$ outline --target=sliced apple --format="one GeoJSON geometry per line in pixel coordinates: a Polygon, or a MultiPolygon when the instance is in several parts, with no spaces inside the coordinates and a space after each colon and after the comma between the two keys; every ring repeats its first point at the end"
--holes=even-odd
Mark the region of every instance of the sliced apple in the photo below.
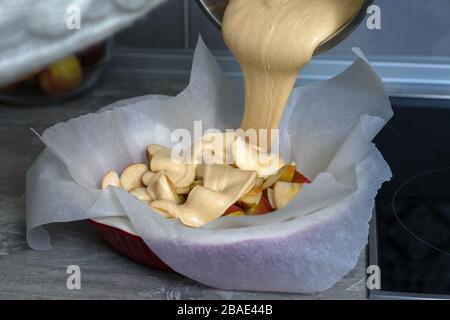
{"type": "Polygon", "coordinates": [[[186,195],[190,192],[191,188],[189,187],[185,187],[181,188],[176,188],[176,193],[180,195],[186,195]]]}
{"type": "Polygon", "coordinates": [[[235,214],[240,215],[241,211],[244,215],[245,214],[244,210],[238,206],[236,205],[232,205],[225,211],[224,216],[232,215],[235,214]]]}
{"type": "Polygon", "coordinates": [[[290,164],[282,167],[276,174],[272,175],[266,179],[263,185],[263,189],[266,189],[272,187],[277,181],[290,182],[292,181],[296,171],[296,167],[295,164],[290,164]]]}
{"type": "Polygon", "coordinates": [[[261,189],[264,183],[264,179],[259,177],[255,180],[255,187],[261,187],[261,189]]]}
{"type": "Polygon", "coordinates": [[[143,185],[146,186],[148,185],[148,183],[153,175],[154,175],[154,173],[150,171],[148,171],[144,173],[141,178],[143,185]]]}
{"type": "Polygon", "coordinates": [[[225,165],[207,165],[205,166],[203,183],[204,187],[208,188],[214,191],[227,194],[235,200],[230,205],[240,199],[254,187],[257,176],[256,171],[248,171],[232,168],[225,165]]]}
{"type": "Polygon", "coordinates": [[[120,176],[120,184],[121,182],[123,188],[127,191],[131,190],[131,189],[144,186],[141,179],[142,175],[148,171],[148,165],[147,165],[143,163],[136,163],[129,166],[124,170],[120,176]]]}
{"type": "Polygon", "coordinates": [[[267,190],[266,188],[267,198],[272,208],[276,208],[274,198],[274,190],[272,188],[268,188],[267,190]]]}
{"type": "Polygon", "coordinates": [[[166,176],[164,173],[160,172],[152,176],[152,178],[150,179],[146,190],[150,196],[154,200],[165,200],[170,201],[176,204],[179,204],[183,202],[183,199],[177,194],[174,186],[166,176]]]}
{"type": "Polygon", "coordinates": [[[278,172],[279,169],[285,165],[284,161],[283,161],[279,155],[263,152],[261,152],[259,148],[248,143],[238,136],[233,143],[233,158],[236,165],[239,169],[246,170],[257,171],[259,177],[267,177],[274,174],[278,172]]]}
{"type": "Polygon", "coordinates": [[[257,205],[260,201],[263,194],[262,188],[260,187],[253,187],[249,192],[240,199],[238,200],[237,204],[243,208],[245,209],[249,209],[257,205]]]}
{"type": "Polygon", "coordinates": [[[153,156],[160,151],[166,149],[168,149],[163,146],[158,144],[151,144],[147,146],[146,153],[148,161],[150,162],[153,156]]]}
{"type": "Polygon", "coordinates": [[[152,157],[150,165],[151,171],[156,172],[164,172],[166,175],[177,188],[189,187],[196,177],[197,165],[195,164],[183,164],[185,163],[177,164],[172,161],[171,157],[172,153],[170,149],[165,149],[159,151],[152,157]]]}
{"type": "Polygon", "coordinates": [[[148,201],[148,202],[152,201],[152,199],[150,195],[148,193],[145,187],[138,187],[130,190],[129,193],[138,199],[142,201],[148,201]]]}
{"type": "Polygon", "coordinates": [[[279,181],[275,183],[274,190],[274,200],[276,208],[276,209],[280,209],[286,206],[297,194],[303,185],[298,183],[281,182],[279,181]]]}
{"type": "Polygon", "coordinates": [[[268,213],[274,211],[274,209],[271,205],[269,201],[266,196],[263,195],[258,203],[249,209],[248,209],[246,213],[249,215],[260,215],[268,213]]]}
{"type": "Polygon", "coordinates": [[[153,201],[151,204],[152,207],[166,212],[171,216],[180,219],[183,224],[193,227],[200,227],[220,217],[233,203],[233,198],[228,194],[217,192],[201,186],[197,186],[189,194],[185,204],[178,205],[170,201],[164,200],[153,201]]]}
{"type": "Polygon", "coordinates": [[[196,178],[198,178],[202,179],[204,176],[204,171],[205,165],[203,164],[199,164],[198,166],[197,164],[196,174],[196,178]]]}
{"type": "Polygon", "coordinates": [[[192,189],[187,198],[185,204],[177,205],[172,202],[163,200],[151,202],[152,207],[168,212],[170,215],[178,218],[186,225],[193,227],[200,227],[221,216],[226,212],[228,208],[249,191],[254,185],[257,175],[255,171],[246,171],[238,169],[234,169],[223,165],[206,165],[204,173],[204,186],[197,186],[192,189]]]}
{"type": "Polygon", "coordinates": [[[306,177],[297,171],[296,171],[292,180],[293,183],[300,183],[302,184],[306,183],[307,184],[312,182],[306,177]]]}
{"type": "Polygon", "coordinates": [[[226,216],[235,216],[237,217],[241,216],[245,216],[246,215],[244,211],[238,211],[231,213],[226,216]]]}
{"type": "Polygon", "coordinates": [[[195,181],[191,184],[190,188],[191,190],[196,186],[202,186],[203,184],[203,179],[196,179],[198,180],[193,180],[195,181]]]}
{"type": "Polygon", "coordinates": [[[108,171],[108,172],[104,177],[101,184],[101,189],[103,190],[107,188],[108,186],[121,187],[120,177],[116,171],[108,171]]]}
{"type": "Polygon", "coordinates": [[[283,167],[275,174],[270,176],[264,181],[263,186],[262,185],[263,190],[267,189],[273,186],[279,179],[283,174],[286,168],[286,167],[287,166],[283,167]]]}
{"type": "Polygon", "coordinates": [[[296,172],[296,167],[295,163],[287,165],[284,167],[285,169],[279,180],[279,181],[288,182],[292,182],[294,176],[296,172]]]}
{"type": "Polygon", "coordinates": [[[168,212],[164,210],[157,208],[151,205],[153,204],[151,203],[156,202],[158,201],[153,201],[153,202],[150,202],[149,206],[156,212],[163,216],[163,217],[168,218],[175,218],[177,217],[173,216],[168,212]]]}

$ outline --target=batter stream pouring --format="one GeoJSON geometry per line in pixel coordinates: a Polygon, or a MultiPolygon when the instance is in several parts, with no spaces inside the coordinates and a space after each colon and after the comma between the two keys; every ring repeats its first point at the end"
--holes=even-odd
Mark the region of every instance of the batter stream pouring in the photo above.
{"type": "Polygon", "coordinates": [[[359,13],[364,1],[360,0],[245,0],[230,0],[223,18],[222,30],[225,42],[240,63],[245,85],[245,110],[241,125],[242,129],[267,129],[270,136],[270,129],[278,129],[285,105],[294,86],[298,72],[309,62],[317,48],[328,38],[359,13]]]}

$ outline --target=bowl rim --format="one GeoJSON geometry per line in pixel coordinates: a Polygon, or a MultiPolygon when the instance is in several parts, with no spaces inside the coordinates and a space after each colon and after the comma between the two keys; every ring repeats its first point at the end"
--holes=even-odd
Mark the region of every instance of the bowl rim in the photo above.
{"type": "Polygon", "coordinates": [[[137,233],[130,221],[127,217],[117,216],[119,217],[110,216],[112,217],[94,218],[89,219],[89,221],[96,225],[103,227],[107,227],[118,231],[124,235],[138,239],[142,239],[137,233]]]}

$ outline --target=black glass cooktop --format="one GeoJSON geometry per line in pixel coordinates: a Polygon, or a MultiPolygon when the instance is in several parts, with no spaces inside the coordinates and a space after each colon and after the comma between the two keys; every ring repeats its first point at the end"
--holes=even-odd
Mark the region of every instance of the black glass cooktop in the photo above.
{"type": "Polygon", "coordinates": [[[450,298],[450,101],[440,100],[392,100],[396,115],[375,141],[377,145],[390,165],[394,175],[392,180],[384,185],[377,198],[376,217],[371,229],[371,240],[369,245],[370,257],[369,264],[378,264],[381,271],[381,291],[371,291],[371,298],[383,297],[404,298],[433,297],[450,298]]]}

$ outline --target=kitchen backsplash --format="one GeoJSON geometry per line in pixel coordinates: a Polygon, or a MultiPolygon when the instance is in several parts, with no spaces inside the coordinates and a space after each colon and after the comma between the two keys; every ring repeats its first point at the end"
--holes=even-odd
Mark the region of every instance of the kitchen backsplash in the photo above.
{"type": "MultiPolygon", "coordinates": [[[[448,15],[450,11],[450,0],[374,0],[381,9],[381,30],[369,30],[364,22],[346,41],[330,52],[332,54],[347,54],[353,46],[361,47],[367,55],[449,56],[450,56],[450,20],[448,15]]],[[[210,22],[197,5],[195,0],[167,0],[167,2],[133,25],[116,36],[116,45],[122,47],[145,48],[180,49],[189,49],[194,46],[200,33],[210,49],[219,50],[226,50],[221,34],[210,22]]]]}

